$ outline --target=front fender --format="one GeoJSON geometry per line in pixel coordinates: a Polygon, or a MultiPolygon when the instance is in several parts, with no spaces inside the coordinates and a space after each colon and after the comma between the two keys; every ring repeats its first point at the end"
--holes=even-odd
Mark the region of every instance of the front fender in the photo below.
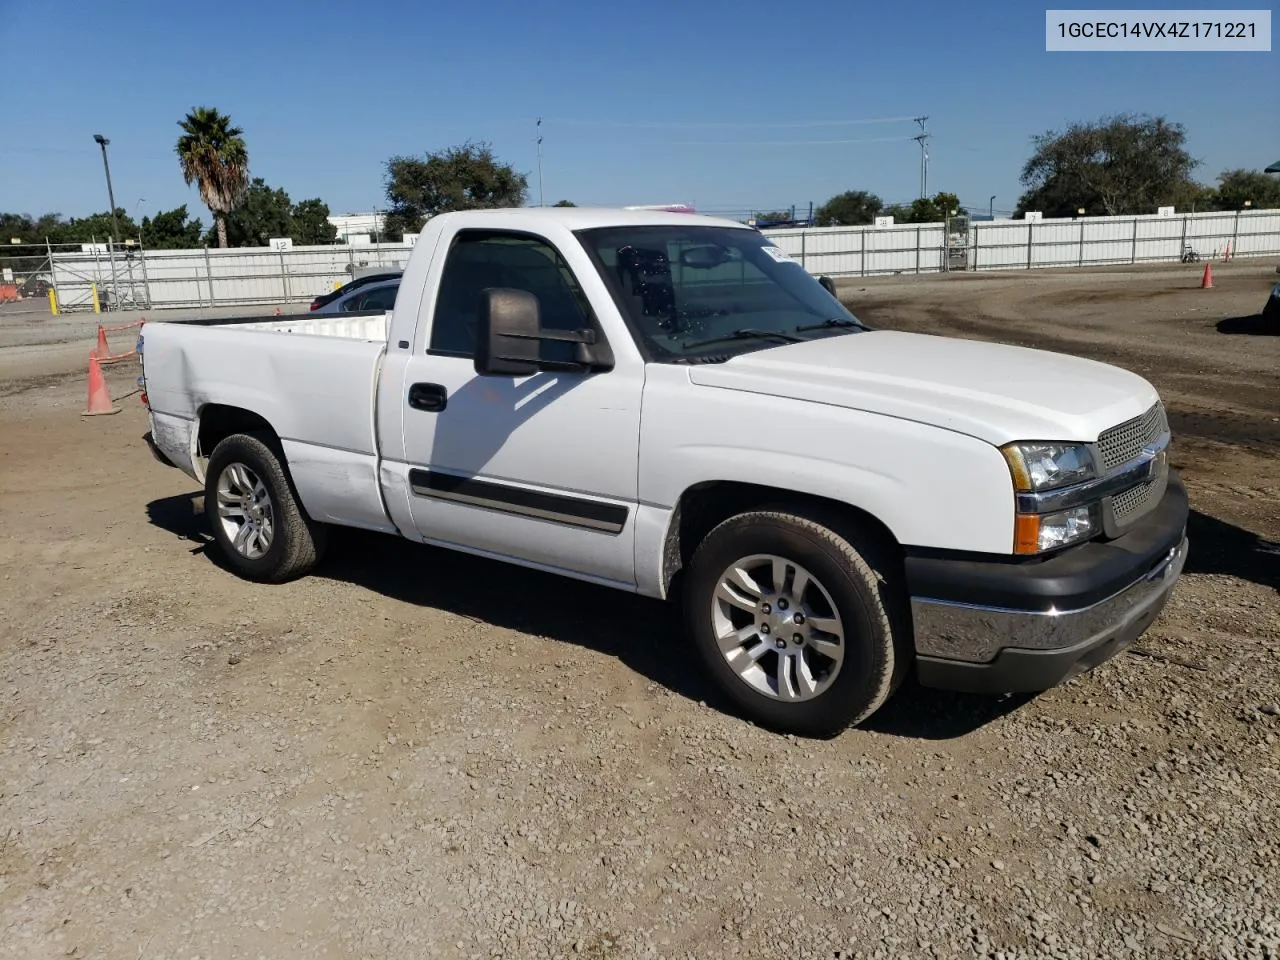
{"type": "Polygon", "coordinates": [[[760,485],[845,503],[877,518],[903,546],[1008,554],[1012,550],[1014,530],[1014,495],[1007,465],[996,448],[976,438],[931,425],[817,403],[728,390],[694,388],[670,378],[651,378],[646,387],[642,419],[639,494],[644,523],[638,523],[637,566],[661,568],[662,545],[684,491],[713,480],[760,485]]]}

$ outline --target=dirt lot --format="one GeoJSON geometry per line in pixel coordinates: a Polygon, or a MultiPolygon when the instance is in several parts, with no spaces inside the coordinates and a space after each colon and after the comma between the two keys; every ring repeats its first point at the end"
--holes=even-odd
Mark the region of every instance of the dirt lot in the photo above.
{"type": "Polygon", "coordinates": [[[208,551],[194,483],[149,459],[131,364],[109,373],[121,415],[81,420],[89,322],[0,310],[0,956],[25,958],[440,957],[1280,957],[1280,336],[1268,336],[1257,319],[1275,264],[1239,262],[1217,270],[1217,288],[1201,292],[1194,268],[872,280],[841,285],[853,309],[874,325],[1035,345],[1119,363],[1148,376],[1166,396],[1194,509],[1189,569],[1164,616],[1133,652],[1039,698],[973,699],[907,687],[866,727],[825,742],[767,734],[729,715],[692,669],[669,608],[618,593],[370,535],[340,534],[320,574],[281,588],[238,581],[208,551]]]}

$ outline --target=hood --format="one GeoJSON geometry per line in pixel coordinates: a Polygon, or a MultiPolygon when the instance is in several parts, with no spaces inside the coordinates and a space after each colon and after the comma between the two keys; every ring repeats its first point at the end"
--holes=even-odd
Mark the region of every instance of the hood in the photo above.
{"type": "Polygon", "coordinates": [[[1095,441],[1101,432],[1146,411],[1159,399],[1156,389],[1142,377],[1117,367],[1058,353],[964,339],[888,331],[870,331],[779,346],[741,355],[723,363],[689,366],[690,381],[703,386],[757,393],[832,405],[924,423],[967,434],[998,446],[1014,440],[1095,441]]]}

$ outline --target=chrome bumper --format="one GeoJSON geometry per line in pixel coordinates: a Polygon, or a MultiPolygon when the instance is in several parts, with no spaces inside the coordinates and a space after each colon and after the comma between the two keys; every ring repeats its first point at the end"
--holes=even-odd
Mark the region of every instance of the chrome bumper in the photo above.
{"type": "Polygon", "coordinates": [[[1083,655],[1118,638],[1126,638],[1125,645],[1141,634],[1164,606],[1185,564],[1188,542],[1185,537],[1164,558],[1133,583],[1109,597],[1082,609],[1033,611],[973,605],[915,597],[911,601],[918,657],[988,665],[1003,653],[1022,651],[1034,654],[1059,653],[1083,655]]]}

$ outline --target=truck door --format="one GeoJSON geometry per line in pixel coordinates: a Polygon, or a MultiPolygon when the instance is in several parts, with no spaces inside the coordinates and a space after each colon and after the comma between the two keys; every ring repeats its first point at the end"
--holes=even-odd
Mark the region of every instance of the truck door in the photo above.
{"type": "MultiPolygon", "coordinates": [[[[634,547],[640,410],[644,370],[639,358],[618,350],[614,369],[596,373],[546,371],[523,378],[481,377],[473,369],[478,301],[484,288],[503,287],[526,291],[538,297],[542,326],[567,330],[592,326],[605,335],[576,274],[593,269],[580,247],[563,252],[548,239],[525,232],[466,229],[440,239],[439,251],[447,251],[433,299],[425,295],[419,310],[431,314],[425,343],[415,343],[404,372],[403,427],[410,505],[414,525],[424,540],[579,573],[611,584],[635,585],[634,547]]],[[[545,350],[572,349],[570,344],[549,342],[545,350]]]]}

